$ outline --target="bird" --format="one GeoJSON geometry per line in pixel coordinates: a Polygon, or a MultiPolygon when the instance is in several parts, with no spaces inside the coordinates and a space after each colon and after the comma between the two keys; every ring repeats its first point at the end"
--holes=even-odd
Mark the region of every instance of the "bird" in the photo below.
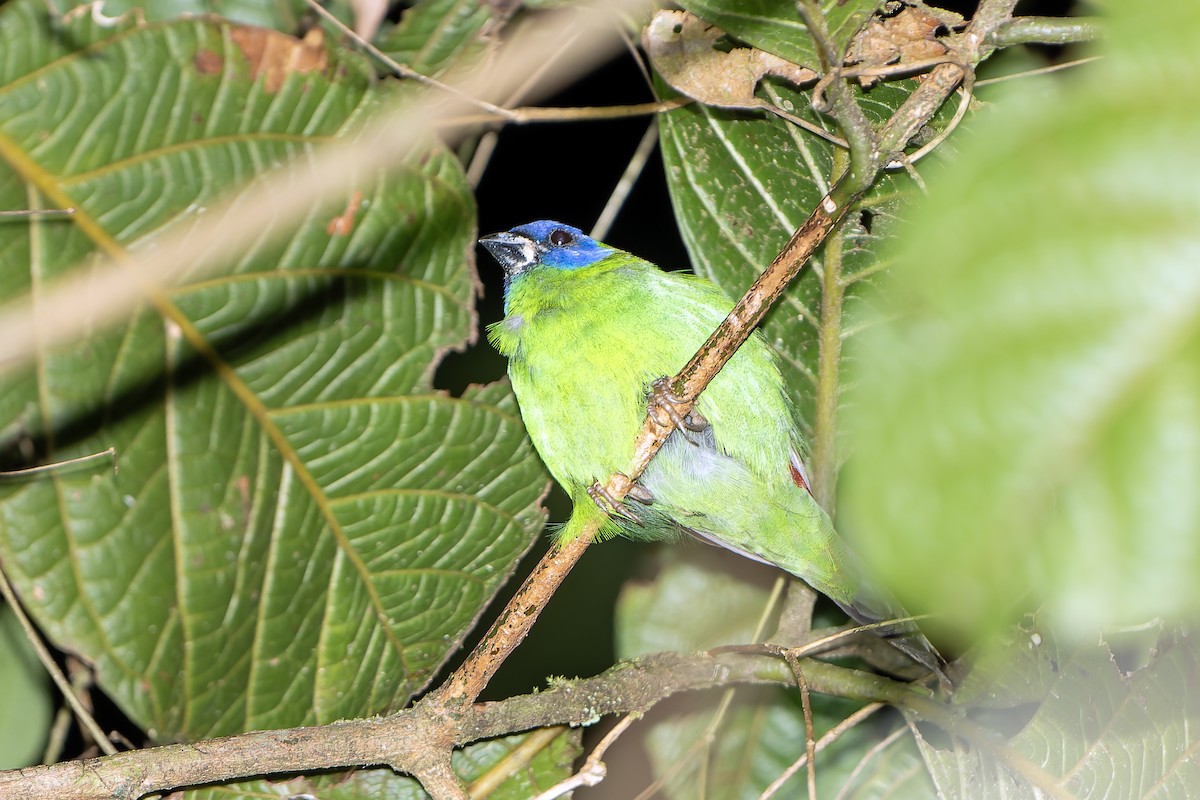
{"type": "MultiPolygon", "coordinates": [[[[864,568],[813,495],[804,460],[806,445],[773,351],[760,333],[755,331],[699,396],[692,413],[681,419],[621,504],[597,495],[597,482],[632,468],[635,438],[643,425],[651,393],[672,400],[663,379],[682,368],[734,306],[713,282],[687,272],[665,271],[650,262],[592,238],[576,227],[541,219],[478,240],[504,269],[504,318],[488,326],[488,340],[508,361],[508,373],[527,431],[544,464],[573,502],[572,514],[559,533],[561,543],[579,536],[587,525],[599,525],[599,539],[619,534],[635,540],[654,541],[692,536],[784,570],[828,597],[858,623],[873,624],[909,617],[895,600],[866,580],[864,568]]],[[[873,629],[944,680],[942,657],[910,620],[873,629]]]]}

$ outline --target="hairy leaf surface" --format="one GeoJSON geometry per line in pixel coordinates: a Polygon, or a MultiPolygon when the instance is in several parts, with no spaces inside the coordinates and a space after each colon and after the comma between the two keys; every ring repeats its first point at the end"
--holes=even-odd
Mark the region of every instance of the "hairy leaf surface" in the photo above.
{"type": "MultiPolygon", "coordinates": [[[[474,203],[459,163],[432,142],[394,175],[363,175],[337,211],[314,211],[286,240],[264,239],[215,276],[158,293],[124,325],[39,355],[34,367],[7,380],[0,401],[3,460],[20,465],[116,447],[119,468],[92,465],[4,487],[0,500],[0,554],[23,597],[53,641],[94,663],[100,684],[155,740],[170,741],[373,714],[403,706],[448,658],[541,527],[543,478],[506,385],[477,386],[458,398],[433,390],[430,377],[440,355],[474,338],[474,203]]],[[[42,2],[7,3],[0,13],[0,208],[75,207],[75,215],[0,223],[0,297],[34,296],[94,254],[152,247],[160,232],[192,221],[229,190],[336,137],[347,135],[386,98],[362,60],[311,42],[207,19],[103,27],[86,16],[52,20],[42,2]],[[264,44],[304,51],[292,62],[262,55],[264,44]]]]}

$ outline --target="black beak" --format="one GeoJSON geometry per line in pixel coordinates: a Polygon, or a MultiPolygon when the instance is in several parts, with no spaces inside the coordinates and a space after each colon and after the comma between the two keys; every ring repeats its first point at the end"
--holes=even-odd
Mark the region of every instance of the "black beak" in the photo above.
{"type": "Polygon", "coordinates": [[[509,278],[519,274],[535,264],[538,257],[538,248],[533,240],[525,236],[508,232],[503,232],[481,237],[479,241],[501,265],[509,278]]]}

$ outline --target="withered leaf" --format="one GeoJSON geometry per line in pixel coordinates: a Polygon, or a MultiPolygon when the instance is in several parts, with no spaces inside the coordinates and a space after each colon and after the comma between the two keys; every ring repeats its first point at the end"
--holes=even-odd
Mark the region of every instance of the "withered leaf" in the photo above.
{"type": "Polygon", "coordinates": [[[706,105],[737,109],[760,109],[781,113],[773,105],[755,96],[754,92],[760,80],[767,76],[778,77],[798,85],[814,81],[818,76],[816,72],[761,50],[749,47],[736,47],[726,50],[716,47],[725,32],[684,11],[660,11],[654,17],[643,33],[643,44],[655,68],[665,81],[680,93],[706,105]]]}

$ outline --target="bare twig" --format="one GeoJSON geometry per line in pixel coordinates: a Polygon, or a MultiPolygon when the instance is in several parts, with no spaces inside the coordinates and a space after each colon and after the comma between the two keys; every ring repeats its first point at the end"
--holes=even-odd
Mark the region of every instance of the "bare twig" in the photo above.
{"type": "Polygon", "coordinates": [[[82,704],[70,683],[60,669],[18,600],[4,571],[0,568],[0,593],[17,620],[43,667],[57,687],[82,727],[95,742],[102,752],[109,755],[115,754],[117,750],[90,713],[82,704]]]}
{"type": "MultiPolygon", "coordinates": [[[[845,780],[839,793],[835,800],[842,800],[853,786],[854,781],[869,762],[891,745],[906,732],[905,726],[900,726],[886,737],[878,742],[865,753],[845,780]]],[[[880,708],[879,704],[863,708],[880,708]]]]}
{"type": "Polygon", "coordinates": [[[0,471],[0,481],[12,478],[19,478],[23,479],[34,475],[55,472],[65,471],[65,468],[80,466],[105,458],[112,458],[114,471],[116,470],[116,447],[109,447],[104,450],[76,457],[19,469],[0,471]]]}
{"type": "Polygon", "coordinates": [[[602,759],[607,750],[635,721],[634,715],[627,715],[620,720],[602,739],[588,756],[583,765],[573,776],[538,795],[532,800],[554,800],[578,788],[596,786],[607,776],[607,768],[602,759]]]}
{"type": "Polygon", "coordinates": [[[455,96],[470,104],[478,107],[498,118],[507,118],[509,114],[507,109],[476,97],[458,87],[427,76],[395,60],[380,50],[357,31],[348,27],[315,0],[304,0],[311,9],[363,49],[382,63],[400,77],[413,80],[424,85],[455,96]]]}
{"type": "Polygon", "coordinates": [[[1025,70],[1015,73],[977,81],[974,86],[977,88],[1004,82],[1043,75],[1077,67],[1090,63],[1101,60],[1101,56],[1092,56],[1030,70],[1025,70]]]}
{"type": "Polygon", "coordinates": [[[589,235],[597,239],[603,239],[607,236],[612,224],[640,176],[658,140],[658,127],[656,118],[647,128],[627,166],[598,218],[589,235]]]}
{"type": "MultiPolygon", "coordinates": [[[[815,752],[820,752],[830,745],[846,732],[877,711],[885,707],[883,703],[872,703],[862,707],[841,721],[822,736],[815,746],[815,752]]],[[[799,769],[804,767],[810,760],[810,756],[807,752],[781,773],[763,792],[757,800],[770,800],[795,774],[799,769]]],[[[848,779],[845,785],[849,785],[848,779]]]]}

